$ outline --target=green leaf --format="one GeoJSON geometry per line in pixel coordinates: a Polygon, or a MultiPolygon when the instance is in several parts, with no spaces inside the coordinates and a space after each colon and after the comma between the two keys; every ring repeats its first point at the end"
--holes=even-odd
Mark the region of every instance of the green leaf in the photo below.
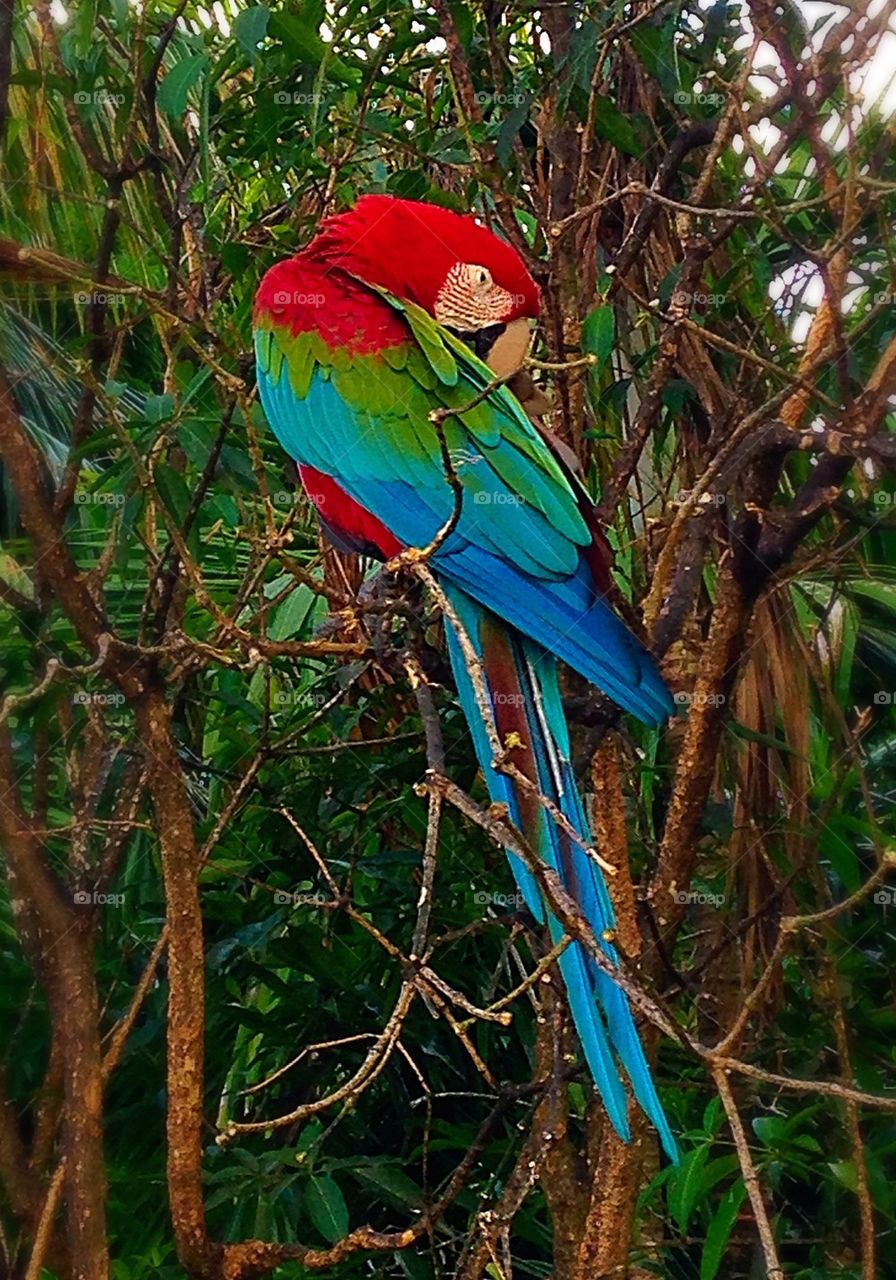
{"type": "Polygon", "coordinates": [[[288,640],[298,635],[305,627],[320,599],[306,584],[299,584],[275,609],[269,627],[269,637],[277,641],[288,640]]]}
{"type": "Polygon", "coordinates": [[[334,1179],[328,1175],[317,1175],[310,1179],[305,1201],[311,1221],[323,1237],[332,1244],[344,1237],[348,1232],[349,1218],[348,1211],[343,1195],[334,1179]]]}
{"type": "Polygon", "coordinates": [[[143,411],[146,421],[155,424],[169,420],[174,407],[174,399],[172,395],[167,393],[159,395],[150,395],[144,400],[143,411]]]}
{"type": "Polygon", "coordinates": [[[420,1187],[397,1166],[381,1163],[365,1165],[356,1165],[352,1171],[357,1178],[372,1184],[387,1195],[403,1204],[417,1207],[423,1202],[420,1187]]]}
{"type": "Polygon", "coordinates": [[[238,274],[246,270],[249,265],[251,256],[248,245],[238,242],[230,242],[222,245],[221,256],[222,266],[228,271],[238,274]]]}
{"type": "Polygon", "coordinates": [[[831,1162],[828,1166],[836,1181],[853,1193],[857,1191],[857,1177],[855,1163],[850,1160],[831,1162]]]}
{"type": "Polygon", "coordinates": [[[166,465],[160,463],[155,472],[156,488],[163,500],[167,509],[173,517],[178,527],[182,527],[191,503],[191,494],[182,475],[166,465]]]}
{"type": "Polygon", "coordinates": [[[188,93],[209,65],[208,57],[202,53],[187,56],[168,72],[158,88],[157,103],[159,109],[171,116],[181,116],[186,108],[188,93]]]}
{"type": "Polygon", "coordinates": [[[612,352],[615,340],[615,313],[612,305],[601,305],[592,309],[583,322],[581,334],[581,343],[584,353],[597,357],[597,363],[594,367],[595,372],[604,366],[612,352]]]}
{"type": "Polygon", "coordinates": [[[95,30],[97,14],[97,0],[81,0],[75,11],[75,49],[79,58],[87,58],[96,38],[95,30]]]}
{"type": "Polygon", "coordinates": [[[598,136],[605,138],[620,150],[632,156],[641,156],[643,147],[636,131],[628,118],[620,112],[610,98],[602,97],[597,100],[595,116],[595,130],[598,136]]]}
{"type": "Polygon", "coordinates": [[[532,94],[525,94],[519,103],[507,116],[503,122],[497,137],[495,154],[499,165],[505,168],[512,152],[514,141],[523,125],[528,117],[532,94]]]}
{"type": "Polygon", "coordinates": [[[746,1196],[746,1188],[741,1181],[732,1186],[723,1198],[707,1230],[700,1266],[700,1280],[715,1280],[741,1207],[746,1196]]]}
{"type": "Polygon", "coordinates": [[[693,1209],[701,1189],[701,1178],[710,1153],[710,1145],[706,1144],[691,1151],[686,1155],[670,1181],[668,1199],[669,1211],[682,1233],[686,1232],[693,1209]]]}
{"type": "Polygon", "coordinates": [[[270,17],[270,11],[260,4],[240,11],[233,23],[232,31],[239,44],[252,59],[258,59],[258,46],[266,34],[270,17]]]}

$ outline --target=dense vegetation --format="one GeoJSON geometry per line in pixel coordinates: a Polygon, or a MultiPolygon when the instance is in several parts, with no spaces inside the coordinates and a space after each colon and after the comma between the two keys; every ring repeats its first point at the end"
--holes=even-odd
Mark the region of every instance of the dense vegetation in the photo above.
{"type": "Polygon", "coordinates": [[[807,27],[801,5],[752,1],[551,4],[293,0],[268,6],[87,0],[26,6],[0,4],[0,457],[2,461],[0,833],[6,875],[0,899],[0,1270],[13,1277],[239,1277],[313,1269],[346,1276],[726,1277],[896,1277],[896,1190],[884,1171],[896,1147],[893,980],[896,609],[892,412],[896,378],[896,134],[856,77],[879,49],[893,6],[858,2],[807,27]],[[580,1064],[545,938],[519,906],[449,681],[435,601],[411,581],[393,583],[386,614],[355,597],[369,566],[327,549],[254,397],[250,306],[263,270],[307,239],[320,216],[378,190],[476,210],[524,250],[545,294],[532,374],[552,399],[551,426],[575,450],[616,549],[616,601],[661,657],[681,714],[661,733],[619,720],[598,696],[570,682],[569,707],[600,850],[615,865],[619,936],[684,1160],[668,1168],[644,1126],[627,1149],[609,1132],[580,1064]]]}

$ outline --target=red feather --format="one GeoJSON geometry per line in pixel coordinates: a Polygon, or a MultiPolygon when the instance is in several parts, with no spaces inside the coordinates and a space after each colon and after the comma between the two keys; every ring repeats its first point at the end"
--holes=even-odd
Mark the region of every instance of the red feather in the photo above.
{"type": "Polygon", "coordinates": [[[417,304],[433,315],[435,300],[452,267],[459,262],[487,267],[496,284],[514,297],[513,310],[501,319],[505,323],[522,316],[537,318],[539,311],[539,290],[517,251],[471,217],[462,215],[440,206],[383,195],[362,196],[352,210],[327,219],[307,250],[308,255],[353,274],[417,304]]]}
{"type": "Polygon", "coordinates": [[[301,333],[316,332],[334,349],[343,349],[351,355],[368,355],[408,340],[408,328],[400,314],[356,280],[337,269],[325,266],[311,257],[309,249],[293,258],[279,262],[266,273],[257,292],[255,311],[256,321],[268,315],[294,336],[301,333]]]}
{"type": "Polygon", "coordinates": [[[309,466],[298,466],[298,472],[307,494],[325,523],[339,536],[348,542],[357,542],[368,545],[375,549],[384,560],[395,556],[403,549],[402,545],[380,521],[352,498],[330,477],[309,466]]]}

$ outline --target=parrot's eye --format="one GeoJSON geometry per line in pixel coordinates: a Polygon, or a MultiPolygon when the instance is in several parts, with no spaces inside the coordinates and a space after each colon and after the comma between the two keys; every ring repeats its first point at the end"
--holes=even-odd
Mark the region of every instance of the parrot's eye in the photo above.
{"type": "Polygon", "coordinates": [[[494,283],[491,274],[487,268],[475,264],[468,267],[468,277],[473,285],[478,289],[485,289],[489,287],[494,283]]]}

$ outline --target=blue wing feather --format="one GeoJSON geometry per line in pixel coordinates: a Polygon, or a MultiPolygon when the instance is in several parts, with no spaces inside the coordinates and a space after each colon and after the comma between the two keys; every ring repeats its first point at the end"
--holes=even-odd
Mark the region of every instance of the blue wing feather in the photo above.
{"type": "MultiPolygon", "coordinates": [[[[660,1102],[625,994],[579,943],[572,943],[559,960],[573,1017],[589,1067],[616,1130],[626,1140],[630,1137],[625,1096],[614,1059],[615,1054],[629,1078],[637,1100],[656,1127],[669,1159],[678,1161],[677,1146],[660,1102]]],[[[449,651],[464,711],[473,730],[474,745],[493,801],[506,804],[512,821],[521,829],[547,865],[554,869],[572,894],[611,963],[618,964],[617,952],[603,934],[615,927],[615,914],[602,874],[585,850],[567,838],[543,807],[535,824],[525,822],[513,780],[492,767],[492,749],[480,714],[467,664],[452,625],[448,625],[449,651]]],[[[518,697],[525,703],[530,745],[535,758],[540,791],[558,806],[586,844],[591,844],[591,834],[569,760],[569,742],[554,658],[536,645],[519,637],[514,640],[518,697]]],[[[486,612],[463,592],[449,587],[448,594],[460,623],[480,657],[488,693],[494,701],[497,683],[487,644],[481,638],[481,624],[486,612]]],[[[539,921],[545,917],[535,878],[516,854],[507,851],[522,897],[539,921]]],[[[554,942],[563,936],[563,928],[549,913],[547,922],[554,942]]],[[[497,692],[508,693],[503,684],[497,692]]]]}
{"type": "MultiPolygon", "coordinates": [[[[489,502],[465,501],[455,531],[434,557],[434,568],[601,688],[623,708],[648,723],[659,723],[673,712],[673,703],[651,657],[594,590],[584,552],[552,529],[541,513],[516,501],[511,490],[496,476],[484,495],[489,502]],[[494,507],[514,507],[517,536],[511,546],[500,544],[501,529],[489,524],[487,516],[494,507]],[[544,563],[570,563],[571,571],[546,578],[544,563]]],[[[385,523],[399,540],[409,546],[428,546],[454,510],[454,494],[445,480],[436,486],[409,483],[403,474],[414,469],[378,436],[377,420],[365,422],[341,397],[332,382],[312,377],[307,400],[299,405],[286,378],[273,383],[263,378],[260,382],[263,405],[285,449],[299,461],[335,477],[348,494],[385,523]],[[314,415],[318,429],[305,430],[305,416],[314,415]]]]}

